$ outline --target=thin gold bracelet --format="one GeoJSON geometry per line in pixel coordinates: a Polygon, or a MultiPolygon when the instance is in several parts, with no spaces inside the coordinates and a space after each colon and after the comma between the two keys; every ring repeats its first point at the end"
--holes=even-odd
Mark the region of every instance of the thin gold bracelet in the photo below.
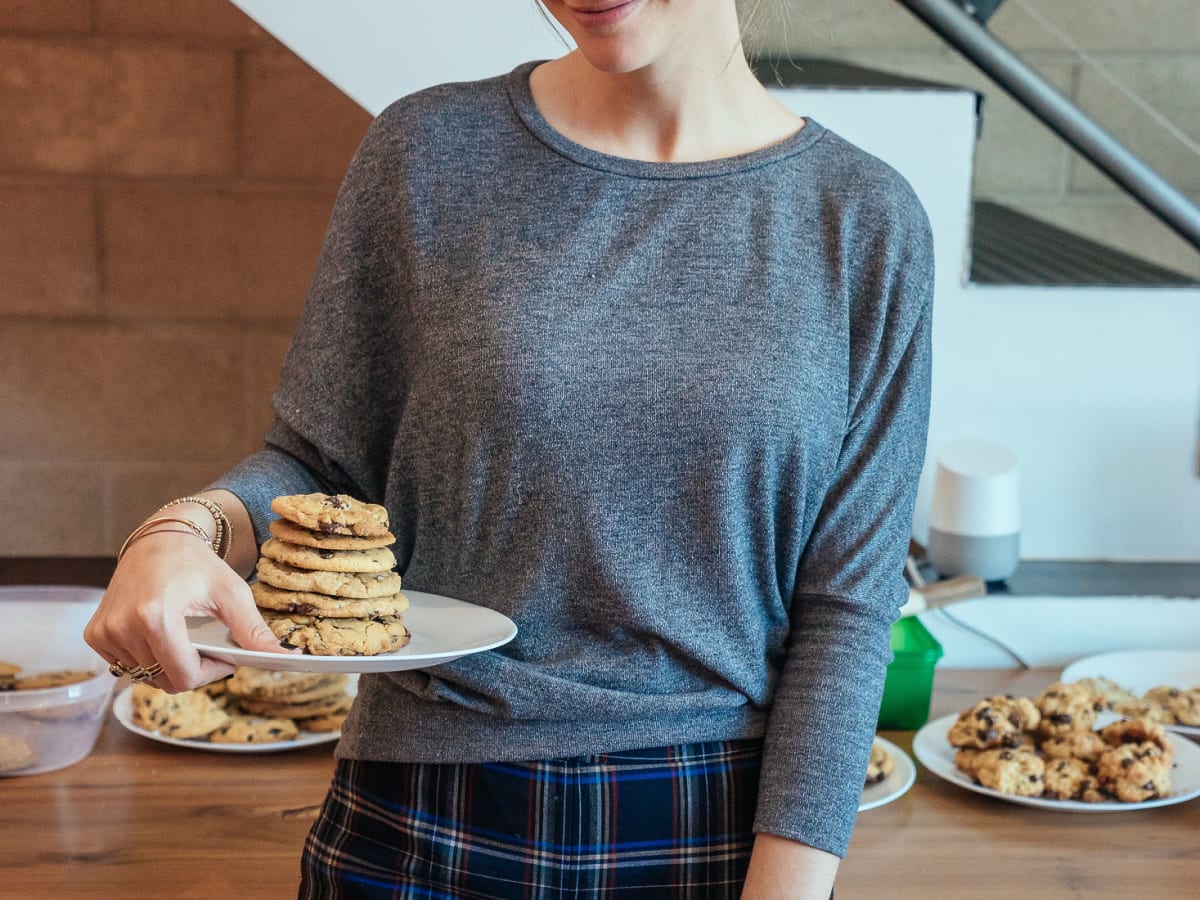
{"type": "Polygon", "coordinates": [[[156,512],[161,512],[169,508],[186,503],[195,503],[203,507],[213,516],[216,528],[216,532],[213,538],[213,547],[219,558],[223,560],[227,558],[232,546],[233,536],[232,524],[220,503],[209,498],[196,496],[186,496],[171,501],[160,507],[156,512]]]}
{"type": "Polygon", "coordinates": [[[159,516],[147,520],[135,528],[126,539],[118,553],[117,558],[118,563],[132,542],[146,533],[148,529],[159,523],[176,523],[184,525],[192,533],[201,538],[211,549],[215,549],[213,540],[203,528],[190,519],[180,516],[159,516]]]}

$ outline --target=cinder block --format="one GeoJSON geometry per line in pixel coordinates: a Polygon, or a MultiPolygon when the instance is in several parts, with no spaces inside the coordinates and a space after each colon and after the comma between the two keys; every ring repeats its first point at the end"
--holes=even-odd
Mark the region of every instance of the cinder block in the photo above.
{"type": "Polygon", "coordinates": [[[108,531],[108,552],[115,553],[130,532],[164,503],[172,499],[196,493],[237,462],[236,454],[231,454],[228,458],[204,463],[180,464],[169,461],[152,461],[115,464],[111,479],[111,512],[108,531]]]}
{"type": "Polygon", "coordinates": [[[106,511],[103,466],[64,462],[39,462],[7,459],[0,462],[0,493],[13,510],[28,511],[23,515],[6,517],[5,527],[0,528],[0,556],[99,556],[111,552],[105,539],[106,511]]]}
{"type": "Polygon", "coordinates": [[[1053,32],[1065,34],[1072,43],[1086,51],[1137,50],[1157,51],[1194,50],[1200,48],[1200,21],[1195,0],[1063,0],[1027,4],[1007,3],[1002,5],[989,23],[989,30],[1010,46],[1026,50],[1065,50],[1066,46],[1053,32]],[[1054,29],[1050,31],[1027,13],[1030,6],[1054,29]]]}
{"type": "MultiPolygon", "coordinates": [[[[1083,68],[1080,74],[1077,102],[1119,140],[1175,186],[1186,191],[1200,191],[1200,168],[1195,151],[1156,121],[1153,116],[1091,69],[1083,68]]],[[[1121,58],[1104,60],[1105,71],[1178,128],[1194,143],[1200,140],[1200,89],[1200,54],[1148,56],[1140,59],[1121,58]]],[[[1071,188],[1078,191],[1097,191],[1116,190],[1107,178],[1078,156],[1071,173],[1071,188]]],[[[1194,17],[1200,20],[1200,13],[1193,12],[1194,17]]]]}
{"type": "Polygon", "coordinates": [[[236,163],[235,67],[233,51],[221,51],[55,44],[24,38],[0,39],[4,89],[0,93],[0,169],[17,172],[102,173],[144,176],[232,174],[236,163]]]}
{"type": "Polygon", "coordinates": [[[206,43],[214,42],[256,45],[272,41],[269,35],[228,0],[93,0],[96,10],[97,28],[105,33],[174,38],[205,39],[206,43]]]}
{"type": "Polygon", "coordinates": [[[333,201],[333,191],[190,190],[186,189],[125,188],[106,191],[102,205],[102,237],[106,266],[106,298],[109,309],[117,316],[153,319],[200,319],[222,321],[295,320],[308,290],[333,201]]]}
{"type": "Polygon", "coordinates": [[[96,100],[98,160],[103,171],[127,175],[223,175],[236,171],[236,143],[235,58],[231,51],[165,49],[157,47],[130,47],[107,50],[105,59],[111,80],[96,100]]]}
{"type": "Polygon", "coordinates": [[[227,458],[240,445],[239,417],[228,415],[229,398],[244,394],[236,327],[178,325],[173,327],[121,327],[73,323],[43,324],[22,321],[6,323],[0,334],[0,408],[5,412],[5,427],[0,430],[0,458],[27,460],[63,458],[92,463],[128,459],[167,459],[188,462],[227,458]]]}
{"type": "Polygon", "coordinates": [[[942,42],[900,4],[873,0],[840,0],[836,2],[814,3],[809,0],[789,0],[782,2],[763,1],[756,21],[750,24],[746,42],[748,49],[764,55],[823,55],[842,48],[917,49],[937,49],[942,42]]]}
{"type": "Polygon", "coordinates": [[[6,31],[19,31],[74,32],[87,31],[92,25],[91,4],[82,0],[0,0],[0,28],[6,31]]]}
{"type": "Polygon", "coordinates": [[[96,313],[99,294],[98,260],[95,233],[94,204],[91,189],[48,185],[43,186],[19,187],[0,186],[0,314],[57,315],[84,315],[96,313]]]}
{"type": "Polygon", "coordinates": [[[47,43],[26,38],[0,38],[0,71],[4,80],[0,95],[0,169],[12,172],[42,171],[71,173],[92,171],[96,163],[96,120],[93,106],[99,85],[107,79],[103,55],[86,47],[47,43]]]}
{"type": "Polygon", "coordinates": [[[371,115],[290,51],[271,48],[248,53],[243,57],[244,103],[240,119],[245,174],[262,178],[340,181],[371,119],[371,115]]]}

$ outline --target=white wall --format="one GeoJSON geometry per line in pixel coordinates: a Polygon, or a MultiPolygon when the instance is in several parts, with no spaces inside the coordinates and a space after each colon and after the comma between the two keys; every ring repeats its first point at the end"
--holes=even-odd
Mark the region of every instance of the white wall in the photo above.
{"type": "MultiPolygon", "coordinates": [[[[939,446],[963,436],[992,438],[1013,448],[1022,460],[1022,555],[1028,559],[1200,560],[1200,480],[1196,477],[1197,440],[1200,425],[1200,291],[982,288],[963,284],[973,128],[965,92],[814,91],[790,93],[786,102],[891,162],[909,178],[931,214],[939,262],[930,458],[916,525],[921,537],[930,466],[939,446]]],[[[378,0],[232,0],[365,107],[376,113],[392,98],[434,83],[483,77],[506,71],[522,60],[560,55],[565,45],[537,13],[532,0],[463,0],[448,4],[378,0]]]]}

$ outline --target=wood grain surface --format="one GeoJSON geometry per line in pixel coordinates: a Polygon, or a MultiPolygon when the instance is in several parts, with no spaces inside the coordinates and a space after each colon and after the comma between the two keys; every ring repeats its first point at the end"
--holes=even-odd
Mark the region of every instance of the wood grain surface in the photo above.
{"type": "MultiPolygon", "coordinates": [[[[34,900],[42,898],[282,898],[295,896],[300,848],[333,772],[331,744],[286,753],[234,755],[172,747],[131,734],[110,717],[93,754],[72,767],[48,774],[0,779],[0,896],[34,900]]],[[[916,784],[903,798],[861,814],[850,852],[839,873],[836,896],[845,898],[1107,898],[1188,898],[1200,895],[1200,801],[1147,810],[1102,814],[1076,814],[1023,807],[972,793],[942,781],[919,766],[916,784]]],[[[991,692],[1033,693],[1055,678],[1055,670],[947,670],[936,673],[933,717],[955,712],[991,692]]],[[[911,732],[884,732],[901,747],[911,750],[911,732]]]]}

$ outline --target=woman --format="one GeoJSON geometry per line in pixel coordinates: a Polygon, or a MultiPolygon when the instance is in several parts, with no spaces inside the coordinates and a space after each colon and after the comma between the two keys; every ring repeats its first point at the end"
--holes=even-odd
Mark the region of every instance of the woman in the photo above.
{"type": "Polygon", "coordinates": [[[278,649],[245,588],[275,495],[325,490],[386,504],[406,586],[492,606],[516,620],[521,632],[509,646],[427,670],[364,677],[340,744],[334,784],[305,848],[302,896],[826,898],[853,828],[888,656],[889,625],[906,596],[901,574],[927,423],[932,258],[928,221],[899,175],[819,126],[794,117],[762,88],[743,59],[734,0],[544,0],[547,11],[576,39],[577,51],[482,82],[442,86],[399,100],[372,124],[341,189],[313,286],[283,371],[267,445],[195,501],[176,503],[130,541],[87,637],[109,662],[139,665],[164,690],[183,690],[227,674],[230,666],[198,657],[185,641],[184,614],[214,613],[247,649],[278,649]],[[210,531],[225,514],[235,536],[223,564],[190,530],[210,531]]]}

